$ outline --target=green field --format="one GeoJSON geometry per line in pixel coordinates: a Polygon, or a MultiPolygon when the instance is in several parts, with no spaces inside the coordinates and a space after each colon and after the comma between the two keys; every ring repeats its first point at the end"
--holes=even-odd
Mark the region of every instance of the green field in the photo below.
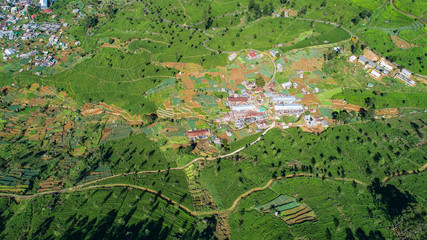
{"type": "Polygon", "coordinates": [[[67,194],[56,196],[47,196],[31,200],[24,200],[19,204],[8,202],[3,197],[1,200],[2,238],[17,239],[41,238],[87,239],[102,238],[115,239],[124,237],[141,238],[157,239],[194,238],[210,239],[213,235],[212,228],[180,209],[172,206],[164,200],[152,194],[137,190],[117,189],[107,190],[95,190],[87,192],[67,194]],[[26,231],[22,231],[22,224],[26,225],[26,231]],[[37,218],[31,218],[36,214],[37,218]]]}
{"type": "Polygon", "coordinates": [[[332,99],[345,99],[349,103],[361,106],[365,106],[365,98],[375,98],[375,105],[377,109],[386,108],[411,107],[416,107],[427,108],[427,96],[423,93],[417,93],[407,92],[409,93],[401,92],[383,92],[375,94],[371,91],[347,89],[341,93],[338,93],[332,96],[332,99]]]}
{"type": "MultiPolygon", "coordinates": [[[[416,85],[411,87],[393,77],[402,67],[426,76],[427,34],[425,18],[427,6],[426,0],[290,0],[164,0],[152,1],[68,0],[51,2],[51,15],[31,5],[14,20],[5,20],[7,29],[15,31],[15,38],[1,37],[0,90],[0,239],[302,239],[426,239],[426,178],[427,86],[420,76],[413,75],[416,85]],[[367,47],[400,67],[378,80],[372,79],[359,63],[347,61],[350,56],[360,56],[367,47]],[[258,119],[249,114],[242,117],[247,121],[241,128],[236,113],[229,112],[233,94],[249,95],[251,103],[262,110],[268,124],[276,125],[264,135],[258,119]],[[32,21],[40,24],[47,22],[61,24],[59,45],[48,44],[51,33],[34,30],[42,34],[30,40],[22,39],[29,15],[37,15],[32,21]],[[305,109],[280,116],[273,109],[271,95],[280,93],[301,98],[305,109]],[[331,99],[340,99],[368,110],[350,113],[349,121],[344,121],[345,110],[332,108],[331,99]],[[310,113],[316,121],[327,120],[329,127],[308,128],[302,117],[310,113]],[[40,66],[38,61],[50,55],[59,61],[52,67],[40,66]],[[209,136],[192,136],[189,130],[210,129],[209,136]],[[249,60],[248,53],[254,50],[265,55],[261,58],[249,60]],[[399,110],[392,118],[373,110],[399,110]],[[21,59],[23,54],[36,49],[40,51],[34,57],[21,59]],[[11,47],[17,52],[8,59],[2,51],[11,47]],[[286,89],[279,84],[293,82],[292,88],[286,89]],[[392,40],[407,41],[407,48],[398,43],[392,40]]],[[[0,12],[6,16],[12,11],[4,6],[0,12]]]]}

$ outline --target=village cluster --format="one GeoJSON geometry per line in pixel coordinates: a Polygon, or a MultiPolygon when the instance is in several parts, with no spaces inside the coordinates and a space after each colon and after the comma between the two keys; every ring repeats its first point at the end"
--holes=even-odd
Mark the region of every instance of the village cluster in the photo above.
{"type": "MultiPolygon", "coordinates": [[[[233,90],[222,90],[228,92],[228,97],[224,103],[229,109],[228,113],[222,115],[215,120],[218,125],[227,124],[233,126],[235,130],[239,130],[250,125],[256,127],[256,132],[260,132],[270,126],[273,121],[280,120],[287,116],[291,116],[296,119],[301,118],[305,126],[309,128],[315,128],[319,126],[323,128],[328,127],[327,120],[322,117],[315,117],[309,114],[316,111],[316,109],[308,107],[301,103],[302,99],[292,95],[288,95],[281,93],[281,91],[299,87],[297,83],[289,81],[279,84],[274,81],[270,81],[263,87],[257,86],[254,81],[245,81],[241,83],[245,88],[237,92],[233,90]]],[[[187,132],[187,137],[193,140],[209,138],[213,133],[208,129],[195,129],[187,132]]],[[[252,60],[261,58],[267,55],[274,59],[279,52],[272,50],[264,53],[252,51],[248,52],[246,59],[252,60]]],[[[317,93],[320,91],[317,87],[312,89],[301,89],[301,94],[317,93]]],[[[278,125],[285,129],[293,125],[293,123],[286,123],[282,121],[278,125]]],[[[235,53],[228,57],[231,62],[239,56],[235,53]]],[[[278,72],[283,71],[283,66],[277,63],[276,67],[278,72]]],[[[212,138],[214,143],[219,144],[220,142],[219,138],[212,138]]],[[[228,136],[232,135],[232,131],[227,131],[228,136]]]]}
{"type": "MultiPolygon", "coordinates": [[[[71,42],[68,36],[63,35],[63,30],[69,25],[66,23],[55,21],[56,17],[49,8],[49,2],[46,0],[35,1],[29,0],[6,0],[0,4],[2,12],[0,14],[0,39],[4,39],[4,44],[2,44],[2,54],[3,60],[7,63],[19,59],[23,60],[28,59],[28,61],[17,61],[26,64],[26,68],[21,68],[20,71],[29,70],[33,70],[31,66],[38,67],[53,67],[59,59],[55,59],[55,54],[52,50],[48,51],[47,48],[52,47],[62,51],[69,48],[70,44],[79,45],[80,42],[71,42]],[[40,7],[40,10],[43,11],[51,17],[52,21],[50,22],[37,23],[37,14],[30,15],[29,9],[32,6],[40,7]]],[[[38,75],[42,73],[38,71],[34,73],[38,75]]]]}
{"type": "Polygon", "coordinates": [[[390,77],[394,77],[402,81],[410,86],[413,86],[417,83],[411,79],[413,73],[407,69],[400,69],[399,65],[395,63],[391,63],[391,62],[384,58],[379,56],[369,49],[365,49],[363,55],[359,56],[360,57],[354,56],[350,56],[348,60],[353,63],[357,63],[361,64],[370,76],[377,80],[381,80],[383,76],[390,77]]]}

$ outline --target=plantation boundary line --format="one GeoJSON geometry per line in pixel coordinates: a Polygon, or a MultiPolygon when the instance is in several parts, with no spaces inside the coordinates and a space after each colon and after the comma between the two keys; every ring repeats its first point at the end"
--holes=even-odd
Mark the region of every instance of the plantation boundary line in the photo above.
{"type": "MultiPolygon", "coordinates": [[[[309,173],[299,173],[297,174],[292,174],[272,179],[268,181],[266,185],[259,187],[254,188],[242,194],[234,201],[232,206],[226,209],[220,210],[216,210],[204,212],[197,212],[191,210],[185,206],[154,190],[147,188],[131,184],[116,184],[94,185],[87,187],[83,187],[94,182],[91,182],[77,186],[73,188],[69,188],[60,190],[43,192],[31,195],[22,195],[14,194],[0,193],[0,197],[4,197],[22,199],[31,199],[46,195],[61,193],[66,193],[86,191],[101,188],[110,188],[117,187],[132,188],[140,190],[149,192],[156,195],[173,204],[178,206],[183,210],[194,216],[201,215],[207,215],[220,214],[232,212],[238,205],[240,201],[251,194],[255,192],[264,190],[272,185],[273,182],[279,180],[287,178],[304,177],[312,177],[316,175],[309,173]]],[[[319,176],[339,181],[354,181],[359,184],[365,187],[368,185],[355,179],[343,178],[333,178],[323,175],[319,175],[319,176]]],[[[104,180],[108,178],[104,178],[104,180]]]]}
{"type": "MultiPolygon", "coordinates": [[[[420,18],[410,13],[406,12],[405,12],[402,10],[396,7],[395,4],[394,0],[390,0],[390,3],[394,9],[411,18],[417,18],[415,19],[420,18]]],[[[420,16],[420,17],[422,21],[422,17],[423,15],[420,16]]]]}
{"type": "Polygon", "coordinates": [[[414,174],[419,174],[417,173],[425,171],[427,168],[427,163],[425,164],[420,168],[419,169],[413,170],[406,172],[400,172],[393,174],[391,174],[385,177],[385,178],[380,182],[385,183],[392,178],[395,177],[403,175],[414,174]]]}

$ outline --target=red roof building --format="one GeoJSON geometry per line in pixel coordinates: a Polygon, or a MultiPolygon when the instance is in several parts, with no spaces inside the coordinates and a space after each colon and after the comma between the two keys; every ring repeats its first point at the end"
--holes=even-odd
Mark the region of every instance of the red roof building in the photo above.
{"type": "Polygon", "coordinates": [[[37,15],[33,14],[35,15],[31,15],[32,20],[33,19],[37,17],[37,15]]]}
{"type": "Polygon", "coordinates": [[[253,51],[249,52],[248,54],[251,58],[255,58],[256,57],[256,53],[253,51]]]}
{"type": "Polygon", "coordinates": [[[209,129],[200,129],[202,130],[198,130],[188,131],[187,133],[187,137],[191,139],[201,139],[209,137],[211,132],[210,131],[209,129]]]}
{"type": "Polygon", "coordinates": [[[45,9],[45,11],[44,9],[45,13],[49,14],[53,12],[53,11],[49,9],[45,9]]]}
{"type": "Polygon", "coordinates": [[[245,103],[248,102],[249,98],[247,97],[228,97],[228,101],[230,105],[239,104],[245,103]]]}

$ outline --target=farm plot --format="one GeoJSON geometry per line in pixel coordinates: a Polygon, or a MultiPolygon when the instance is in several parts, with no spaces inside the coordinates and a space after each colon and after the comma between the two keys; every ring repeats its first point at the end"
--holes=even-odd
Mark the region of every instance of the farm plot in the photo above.
{"type": "Polygon", "coordinates": [[[82,184],[107,177],[112,176],[112,173],[109,167],[107,166],[99,166],[93,171],[86,174],[85,175],[78,183],[78,184],[82,184]]]}
{"type": "Polygon", "coordinates": [[[300,223],[307,221],[315,221],[316,217],[309,207],[305,204],[298,203],[295,198],[292,198],[285,195],[281,195],[273,200],[265,204],[256,207],[259,211],[268,212],[274,213],[276,216],[280,217],[289,225],[300,223]]]}
{"type": "Polygon", "coordinates": [[[63,187],[64,183],[61,181],[54,181],[54,178],[51,176],[44,181],[40,183],[39,188],[37,191],[37,192],[41,192],[55,190],[59,190],[63,187]]]}
{"type": "Polygon", "coordinates": [[[199,181],[199,175],[198,166],[197,164],[193,164],[188,167],[189,168],[184,169],[184,171],[186,175],[188,186],[189,191],[192,199],[194,209],[197,211],[210,210],[217,209],[217,207],[213,199],[209,194],[206,189],[205,190],[199,181]]]}
{"type": "Polygon", "coordinates": [[[23,193],[29,186],[32,180],[39,172],[39,170],[34,170],[27,168],[28,169],[18,168],[11,168],[13,169],[8,169],[8,171],[6,172],[0,173],[0,191],[4,192],[17,193],[23,193]]]}

